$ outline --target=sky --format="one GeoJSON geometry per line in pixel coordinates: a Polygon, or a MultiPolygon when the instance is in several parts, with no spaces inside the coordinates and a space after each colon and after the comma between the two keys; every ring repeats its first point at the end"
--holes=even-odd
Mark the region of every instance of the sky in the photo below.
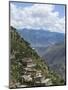
{"type": "Polygon", "coordinates": [[[47,30],[53,32],[58,32],[65,33],[65,5],[50,4],[44,4],[30,3],[23,3],[15,2],[11,2],[10,5],[10,25],[18,29],[22,29],[25,28],[29,29],[42,30],[47,30]]]}

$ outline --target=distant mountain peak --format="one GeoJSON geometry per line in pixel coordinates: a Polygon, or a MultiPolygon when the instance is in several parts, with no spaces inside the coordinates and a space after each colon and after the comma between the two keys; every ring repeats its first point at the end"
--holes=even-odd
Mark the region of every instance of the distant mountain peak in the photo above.
{"type": "Polygon", "coordinates": [[[64,34],[66,33],[54,31],[43,29],[37,28],[39,29],[35,29],[29,28],[31,29],[25,28],[21,28],[23,29],[17,29],[19,30],[23,31],[22,30],[34,31],[39,31],[48,32],[57,33],[64,34]]]}

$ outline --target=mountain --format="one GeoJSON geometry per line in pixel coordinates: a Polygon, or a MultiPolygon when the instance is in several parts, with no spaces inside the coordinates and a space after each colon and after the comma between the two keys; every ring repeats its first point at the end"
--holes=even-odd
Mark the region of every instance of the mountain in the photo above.
{"type": "Polygon", "coordinates": [[[65,50],[65,43],[63,42],[64,43],[59,43],[47,48],[46,50],[45,48],[45,51],[43,55],[42,56],[43,59],[45,59],[45,61],[49,66],[50,68],[60,74],[63,78],[65,81],[65,68],[66,70],[65,66],[66,68],[65,64],[66,66],[65,61],[66,63],[65,58],[66,55],[65,50]]]}
{"type": "Polygon", "coordinates": [[[25,29],[19,30],[18,31],[21,36],[22,37],[31,44],[32,47],[46,47],[54,44],[58,42],[59,44],[59,42],[63,42],[64,38],[64,34],[63,33],[53,32],[43,30],[39,29],[40,30],[29,29],[23,28],[25,29]]]}
{"type": "Polygon", "coordinates": [[[13,27],[10,27],[10,36],[11,40],[10,45],[10,66],[9,73],[10,71],[9,75],[10,73],[9,77],[10,81],[9,79],[9,84],[10,88],[14,88],[27,87],[41,86],[45,86],[58,85],[65,85],[65,83],[63,79],[56,73],[49,69],[48,65],[41,59],[35,51],[35,50],[31,48],[29,43],[22,38],[24,37],[21,37],[17,31],[18,30],[13,27]]]}
{"type": "Polygon", "coordinates": [[[33,47],[39,56],[42,57],[49,66],[51,68],[54,70],[56,70],[65,80],[65,42],[64,44],[65,39],[65,35],[62,33],[54,32],[52,32],[45,30],[38,29],[40,30],[29,29],[23,28],[25,29],[19,30],[18,31],[21,36],[22,37],[31,44],[31,47],[33,47]]]}

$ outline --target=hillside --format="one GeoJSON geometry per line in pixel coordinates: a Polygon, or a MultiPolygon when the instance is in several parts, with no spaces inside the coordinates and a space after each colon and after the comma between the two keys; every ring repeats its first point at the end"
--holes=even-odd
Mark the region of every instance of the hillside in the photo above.
{"type": "Polygon", "coordinates": [[[35,51],[35,50],[31,48],[29,43],[27,42],[22,38],[20,36],[15,28],[11,27],[10,28],[10,39],[11,37],[10,48],[11,48],[10,51],[10,79],[9,77],[10,81],[9,82],[10,88],[27,87],[41,86],[45,86],[58,85],[64,85],[65,83],[63,79],[58,75],[52,71],[49,70],[49,68],[46,63],[44,63],[42,59],[41,59],[35,51]]]}
{"type": "Polygon", "coordinates": [[[42,57],[45,61],[50,67],[50,68],[60,74],[63,78],[65,81],[65,43],[59,43],[54,45],[50,47],[49,46],[46,50],[45,48],[45,52],[43,56],[42,57]]]}

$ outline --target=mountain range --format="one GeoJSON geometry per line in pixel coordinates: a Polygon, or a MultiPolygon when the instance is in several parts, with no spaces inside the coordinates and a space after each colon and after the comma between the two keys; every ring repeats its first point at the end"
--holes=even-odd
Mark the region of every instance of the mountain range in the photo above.
{"type": "Polygon", "coordinates": [[[55,32],[51,32],[46,30],[40,30],[42,29],[37,30],[31,29],[30,30],[25,28],[21,30],[18,30],[18,31],[21,36],[22,37],[31,44],[32,47],[47,47],[54,44],[58,42],[59,44],[59,42],[63,42],[64,40],[65,35],[62,33],[55,32]]]}

